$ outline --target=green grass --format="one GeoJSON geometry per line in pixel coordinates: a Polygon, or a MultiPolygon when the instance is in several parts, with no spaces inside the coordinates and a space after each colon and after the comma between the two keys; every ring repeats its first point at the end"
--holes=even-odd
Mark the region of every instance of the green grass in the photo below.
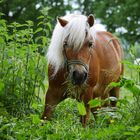
{"type": "MultiPolygon", "coordinates": [[[[55,109],[54,114],[51,120],[46,122],[40,120],[40,115],[42,112],[43,108],[42,104],[38,104],[32,107],[34,107],[39,110],[39,114],[34,114],[26,115],[21,119],[10,117],[8,118],[0,116],[0,138],[4,139],[31,140],[43,140],[41,139],[50,140],[92,140],[90,139],[97,140],[108,140],[127,139],[138,140],[138,139],[140,135],[140,126],[138,125],[134,125],[134,126],[128,121],[132,119],[132,115],[131,113],[125,104],[119,105],[119,109],[117,113],[115,114],[119,117],[117,119],[113,118],[110,116],[99,116],[95,122],[95,120],[92,114],[90,115],[91,119],[86,127],[84,129],[79,121],[79,115],[77,107],[77,101],[73,99],[68,98],[59,104],[55,109]]],[[[132,100],[132,95],[124,89],[122,89],[121,93],[123,98],[128,101],[132,100]]]]}
{"type": "MultiPolygon", "coordinates": [[[[138,140],[140,136],[140,123],[139,119],[135,116],[137,112],[140,113],[140,110],[135,110],[137,105],[138,104],[134,104],[134,97],[132,93],[128,90],[122,86],[121,90],[120,95],[121,102],[118,103],[118,108],[114,115],[104,114],[99,115],[96,121],[91,113],[90,120],[86,127],[87,128],[83,128],[80,122],[80,117],[77,106],[77,101],[69,98],[60,103],[55,109],[52,119],[49,121],[45,122],[40,119],[41,114],[43,111],[43,107],[45,95],[42,90],[40,95],[43,100],[39,103],[35,102],[32,106],[33,109],[38,111],[28,115],[24,115],[23,118],[19,119],[11,116],[6,117],[2,116],[0,118],[0,139],[5,140],[92,140],[122,140],[126,139],[131,140],[138,140]]],[[[48,85],[46,84],[46,90],[48,85]]],[[[44,82],[47,83],[47,81],[44,82]]]]}
{"type": "MultiPolygon", "coordinates": [[[[129,139],[138,140],[138,139],[140,135],[140,126],[138,125],[133,126],[128,120],[131,120],[132,115],[131,113],[126,106],[122,105],[117,113],[118,117],[117,119],[113,119],[111,117],[105,116],[101,116],[95,121],[91,113],[91,119],[88,124],[86,128],[83,128],[80,122],[79,121],[79,116],[77,108],[77,101],[73,99],[66,99],[66,100],[60,103],[56,108],[54,112],[54,114],[51,120],[46,122],[42,121],[39,117],[40,117],[39,114],[30,114],[29,116],[25,116],[21,119],[11,117],[13,118],[0,117],[0,138],[4,139],[31,140],[40,140],[44,139],[49,140],[89,140],[93,139],[94,140],[106,140],[129,139]],[[113,121],[112,120],[110,124],[109,122],[111,118],[113,121]],[[122,116],[125,115],[127,116],[122,116]]],[[[42,112],[40,109],[40,113],[42,112]]]]}

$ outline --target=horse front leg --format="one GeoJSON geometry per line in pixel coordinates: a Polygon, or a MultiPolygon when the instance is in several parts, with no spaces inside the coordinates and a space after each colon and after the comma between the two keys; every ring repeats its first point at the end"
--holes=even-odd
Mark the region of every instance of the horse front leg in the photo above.
{"type": "Polygon", "coordinates": [[[64,98],[62,94],[64,93],[60,92],[58,88],[52,88],[50,86],[46,94],[45,102],[45,106],[44,111],[42,115],[42,119],[46,120],[50,119],[53,113],[53,111],[58,103],[60,103],[64,98]]]}
{"type": "Polygon", "coordinates": [[[84,102],[86,110],[86,115],[80,117],[80,122],[81,122],[83,127],[85,127],[87,124],[89,120],[90,116],[91,109],[88,103],[92,98],[93,94],[92,96],[92,87],[89,87],[83,91],[81,95],[81,99],[80,100],[84,102]]]}
{"type": "Polygon", "coordinates": [[[87,124],[90,116],[90,107],[88,106],[86,106],[86,115],[82,116],[81,114],[80,121],[81,122],[83,127],[86,127],[87,124]]]}

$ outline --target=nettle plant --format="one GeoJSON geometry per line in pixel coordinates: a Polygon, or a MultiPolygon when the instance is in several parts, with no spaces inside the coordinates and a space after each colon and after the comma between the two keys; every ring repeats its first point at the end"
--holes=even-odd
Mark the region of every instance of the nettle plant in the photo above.
{"type": "Polygon", "coordinates": [[[131,46],[129,53],[131,58],[131,61],[125,61],[123,62],[125,65],[127,69],[128,67],[130,74],[129,73],[130,76],[123,79],[122,82],[122,86],[132,93],[132,102],[128,104],[128,107],[132,117],[130,121],[135,124],[139,124],[140,126],[140,120],[139,122],[140,114],[140,62],[139,58],[138,58],[140,54],[138,54],[138,53],[140,49],[138,50],[139,46],[137,49],[136,46],[131,46]]]}
{"type": "MultiPolygon", "coordinates": [[[[17,116],[21,116],[30,112],[33,111],[31,105],[36,101],[40,101],[39,95],[41,90],[45,91],[45,86],[43,82],[47,75],[47,68],[46,59],[44,55],[46,51],[49,40],[49,36],[51,28],[51,24],[48,21],[47,16],[40,16],[38,19],[37,29],[34,29],[34,25],[32,21],[28,21],[24,24],[20,24],[15,22],[9,25],[8,25],[4,19],[0,19],[0,109],[5,109],[5,113],[9,113],[11,115],[17,116]]],[[[2,17],[2,12],[1,15],[2,17]]]]}

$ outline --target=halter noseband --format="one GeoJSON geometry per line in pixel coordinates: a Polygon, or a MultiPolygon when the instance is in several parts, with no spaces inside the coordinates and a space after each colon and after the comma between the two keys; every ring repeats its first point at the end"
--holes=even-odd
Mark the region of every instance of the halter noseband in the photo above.
{"type": "Polygon", "coordinates": [[[83,61],[79,60],[68,60],[66,53],[66,52],[65,48],[67,44],[65,39],[63,47],[63,53],[65,64],[68,72],[69,70],[69,65],[77,64],[80,65],[84,66],[84,67],[88,72],[88,67],[83,61]]]}

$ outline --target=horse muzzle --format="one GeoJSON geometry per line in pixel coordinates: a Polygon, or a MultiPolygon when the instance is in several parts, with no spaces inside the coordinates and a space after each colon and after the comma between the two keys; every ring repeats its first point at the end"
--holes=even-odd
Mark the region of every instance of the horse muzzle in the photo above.
{"type": "Polygon", "coordinates": [[[83,84],[84,84],[85,80],[86,81],[89,69],[89,66],[80,60],[67,60],[65,56],[65,61],[66,67],[68,72],[73,85],[79,85],[79,86],[83,84]],[[76,68],[77,67],[79,68],[76,68]]]}
{"type": "Polygon", "coordinates": [[[88,73],[84,71],[85,72],[79,72],[78,70],[74,70],[76,71],[73,71],[71,79],[72,80],[72,84],[75,85],[81,85],[86,81],[88,73]]]}

